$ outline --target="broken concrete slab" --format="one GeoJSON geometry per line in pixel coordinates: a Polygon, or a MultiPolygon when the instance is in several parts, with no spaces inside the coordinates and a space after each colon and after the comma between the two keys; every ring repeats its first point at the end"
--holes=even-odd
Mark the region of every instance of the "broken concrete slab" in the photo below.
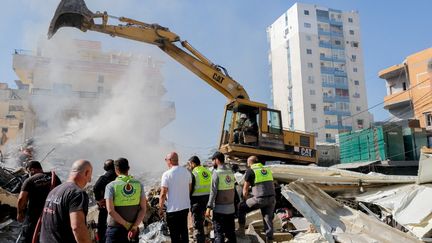
{"type": "Polygon", "coordinates": [[[15,208],[17,207],[17,204],[18,194],[11,193],[8,191],[7,191],[0,187],[0,204],[5,204],[15,208]]]}
{"type": "Polygon", "coordinates": [[[299,233],[289,242],[292,243],[328,243],[328,241],[319,233],[299,233]]]}
{"type": "Polygon", "coordinates": [[[332,243],[337,241],[342,243],[347,242],[384,242],[393,243],[398,242],[402,243],[411,242],[421,242],[412,236],[391,227],[361,212],[350,208],[339,203],[323,191],[314,185],[296,181],[282,188],[282,193],[293,205],[299,211],[314,225],[317,231],[321,233],[328,242],[332,243]]]}
{"type": "Polygon", "coordinates": [[[392,215],[393,219],[419,238],[432,237],[432,207],[430,201],[432,198],[432,184],[425,184],[421,185],[413,184],[409,185],[384,187],[379,189],[372,190],[356,197],[357,201],[373,204],[378,206],[387,213],[392,215]]]}
{"type": "Polygon", "coordinates": [[[419,166],[417,179],[416,184],[432,183],[432,149],[430,148],[422,148],[421,151],[421,155],[419,161],[419,166]]]}

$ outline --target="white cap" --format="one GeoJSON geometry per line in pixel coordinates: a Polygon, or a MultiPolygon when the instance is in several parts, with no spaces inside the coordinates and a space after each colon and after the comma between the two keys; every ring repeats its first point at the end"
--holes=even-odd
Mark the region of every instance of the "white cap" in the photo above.
{"type": "Polygon", "coordinates": [[[240,118],[245,118],[246,119],[247,118],[246,114],[242,114],[241,113],[240,118]]]}

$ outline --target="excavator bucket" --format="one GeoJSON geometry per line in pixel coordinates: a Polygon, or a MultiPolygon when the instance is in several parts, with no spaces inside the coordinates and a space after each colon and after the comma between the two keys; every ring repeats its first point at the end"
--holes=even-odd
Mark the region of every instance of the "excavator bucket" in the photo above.
{"type": "Polygon", "coordinates": [[[59,4],[49,27],[48,34],[49,39],[56,33],[59,28],[64,27],[74,27],[86,32],[88,26],[94,24],[93,17],[94,13],[89,10],[85,4],[84,0],[62,0],[59,4]]]}

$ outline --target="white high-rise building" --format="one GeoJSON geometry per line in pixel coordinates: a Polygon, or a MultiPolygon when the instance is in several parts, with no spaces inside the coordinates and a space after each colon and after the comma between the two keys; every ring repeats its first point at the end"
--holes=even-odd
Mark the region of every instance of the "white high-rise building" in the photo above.
{"type": "Polygon", "coordinates": [[[316,134],[318,142],[335,142],[336,135],[341,132],[360,129],[369,127],[371,116],[367,110],[367,106],[362,49],[361,49],[359,16],[358,12],[344,12],[311,4],[296,3],[274,22],[267,30],[270,45],[269,60],[271,65],[272,87],[272,97],[275,108],[281,110],[282,114],[284,127],[296,130],[312,132],[316,134]]]}

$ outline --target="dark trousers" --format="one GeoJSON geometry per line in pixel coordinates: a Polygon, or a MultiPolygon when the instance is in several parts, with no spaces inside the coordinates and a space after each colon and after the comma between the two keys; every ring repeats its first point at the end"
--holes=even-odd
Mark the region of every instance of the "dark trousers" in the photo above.
{"type": "Polygon", "coordinates": [[[206,195],[202,196],[195,196],[191,197],[191,212],[193,220],[194,231],[194,235],[196,239],[197,243],[204,243],[205,241],[204,226],[205,213],[206,207],[209,197],[209,195],[206,195]]]}
{"type": "Polygon", "coordinates": [[[189,240],[187,223],[187,218],[189,211],[189,209],[185,209],[180,211],[172,212],[167,212],[166,215],[166,219],[168,227],[170,232],[171,242],[174,243],[187,243],[189,240]]]}
{"type": "Polygon", "coordinates": [[[24,221],[22,225],[22,230],[21,235],[18,242],[23,243],[31,243],[33,238],[33,236],[37,222],[38,219],[34,220],[30,220],[28,216],[26,216],[24,221]]]}
{"type": "Polygon", "coordinates": [[[136,238],[130,241],[128,239],[128,230],[127,230],[122,226],[108,226],[106,231],[105,240],[106,243],[121,243],[134,242],[138,242],[138,233],[136,237],[136,238]]]}
{"type": "Polygon", "coordinates": [[[97,229],[99,239],[99,243],[105,243],[105,237],[107,226],[107,216],[108,214],[106,209],[104,208],[99,208],[98,220],[97,229]]]}
{"type": "Polygon", "coordinates": [[[225,241],[225,237],[227,238],[229,243],[236,243],[235,225],[234,218],[234,214],[222,214],[213,212],[213,226],[215,237],[215,243],[224,243],[225,241]]]}
{"type": "Polygon", "coordinates": [[[260,209],[262,214],[265,233],[267,239],[273,239],[273,227],[274,209],[276,201],[274,195],[269,197],[256,198],[254,197],[250,198],[243,202],[239,203],[239,216],[238,220],[239,224],[245,224],[246,218],[247,213],[256,209],[260,209]]]}

